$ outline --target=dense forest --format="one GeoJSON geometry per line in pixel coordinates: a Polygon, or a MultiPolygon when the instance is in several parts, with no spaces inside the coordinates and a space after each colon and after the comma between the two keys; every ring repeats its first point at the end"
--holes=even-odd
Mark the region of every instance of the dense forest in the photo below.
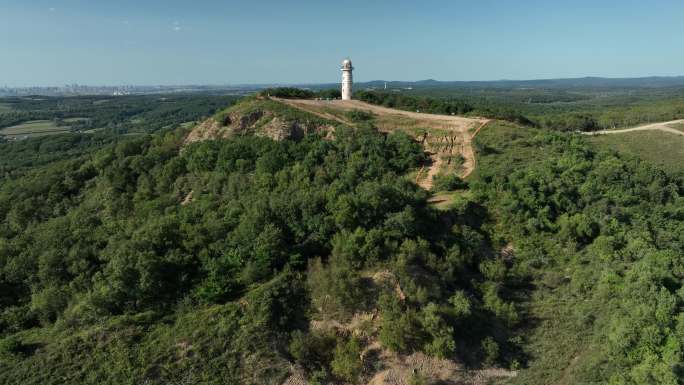
{"type": "MultiPolygon", "coordinates": [[[[478,166],[466,183],[439,183],[440,189],[458,190],[452,204],[438,209],[427,201],[432,196],[407,177],[427,160],[421,144],[403,132],[379,133],[369,119],[360,119],[355,130],[337,124],[333,138],[311,133],[298,140],[277,141],[247,134],[186,144],[187,127],[175,127],[103,142],[65,145],[62,156],[36,163],[0,180],[0,384],[73,384],[282,384],[296,366],[310,383],[359,382],[382,370],[383,360],[367,356],[378,347],[406,355],[417,352],[459,363],[466,370],[499,368],[518,375],[500,381],[516,384],[680,384],[684,342],[683,181],[639,159],[593,149],[582,136],[500,121],[493,122],[475,138],[478,166]]],[[[370,92],[363,97],[393,107],[445,113],[473,113],[468,104],[452,101],[380,96],[370,92]]],[[[428,384],[428,379],[414,375],[411,384],[428,384]]],[[[282,104],[273,113],[288,113],[282,104]]],[[[19,141],[2,146],[28,145],[19,141]]]]}
{"type": "Polygon", "coordinates": [[[518,379],[520,383],[679,384],[682,380],[682,345],[684,341],[684,304],[682,295],[684,239],[682,181],[645,162],[633,157],[623,158],[612,152],[595,152],[582,137],[501,125],[495,130],[484,131],[477,141],[480,166],[471,185],[479,201],[484,202],[496,220],[494,238],[505,239],[516,246],[514,269],[532,277],[533,290],[525,294],[529,322],[537,319],[538,325],[529,325],[528,350],[538,357],[518,379]]]}
{"type": "Polygon", "coordinates": [[[400,176],[420,164],[424,157],[421,146],[402,132],[385,136],[370,127],[354,131],[340,127],[333,142],[312,135],[298,142],[249,137],[195,143],[180,152],[183,130],[126,140],[78,159],[62,161],[3,184],[0,196],[2,275],[3,296],[0,329],[4,335],[4,376],[32,383],[87,382],[97,377],[118,384],[126,370],[136,368],[127,381],[142,380],[164,383],[181,373],[161,341],[148,340],[147,329],[169,332],[161,319],[204,322],[191,318],[206,311],[221,314],[222,327],[204,331],[230,345],[197,346],[197,357],[182,365],[190,365],[222,383],[244,380],[245,376],[283,375],[286,359],[300,361],[314,378],[356,379],[360,341],[343,339],[308,329],[308,318],[344,320],[365,309],[378,308],[384,321],[378,337],[387,347],[399,351],[423,350],[441,358],[457,355],[473,364],[514,361],[515,347],[509,347],[506,330],[519,320],[514,305],[500,296],[506,270],[488,249],[487,236],[455,212],[444,216],[426,205],[427,193],[400,176]],[[99,333],[53,340],[46,346],[29,342],[39,334],[66,335],[71,330],[90,330],[103,322],[110,338],[144,338],[146,349],[157,349],[167,373],[141,352],[104,363],[96,361],[114,354],[110,349],[137,349],[129,345],[104,346],[97,342],[99,333]],[[54,369],[88,361],[88,371],[63,371],[60,375],[31,372],[38,359],[54,369]],[[386,271],[387,280],[376,281],[367,276],[386,271]],[[67,356],[50,354],[71,347],[77,350],[67,356]],[[135,325],[140,326],[137,336],[122,337],[135,325]],[[400,285],[405,301],[394,295],[393,285],[400,285]],[[271,368],[255,373],[254,360],[271,368]],[[224,349],[217,357],[209,352],[224,349]]]}
{"type": "Polygon", "coordinates": [[[354,96],[362,101],[387,107],[428,113],[454,115],[466,115],[479,116],[516,122],[525,125],[534,125],[534,123],[514,109],[502,104],[488,103],[475,103],[464,98],[437,98],[433,97],[404,95],[396,93],[379,92],[369,91],[357,91],[354,96]]]}

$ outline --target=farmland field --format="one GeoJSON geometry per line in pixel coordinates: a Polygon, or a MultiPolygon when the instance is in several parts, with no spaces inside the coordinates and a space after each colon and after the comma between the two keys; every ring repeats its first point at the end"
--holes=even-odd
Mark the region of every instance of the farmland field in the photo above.
{"type": "Polygon", "coordinates": [[[42,136],[69,132],[69,126],[57,126],[53,121],[47,120],[37,120],[35,121],[30,121],[17,125],[5,128],[0,130],[0,135],[11,137],[25,136],[29,136],[33,137],[38,136],[42,136]]]}
{"type": "MultiPolygon", "coordinates": [[[[602,135],[590,137],[589,141],[600,148],[613,149],[621,153],[637,156],[647,161],[662,166],[666,171],[675,172],[684,172],[684,136],[666,132],[653,130],[654,131],[641,131],[610,135],[602,135]]],[[[675,128],[682,130],[684,126],[674,127],[675,128]]]]}

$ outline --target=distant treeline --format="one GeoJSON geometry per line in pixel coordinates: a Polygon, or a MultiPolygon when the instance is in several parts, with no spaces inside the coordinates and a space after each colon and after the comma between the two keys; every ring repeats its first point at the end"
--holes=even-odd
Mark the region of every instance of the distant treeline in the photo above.
{"type": "Polygon", "coordinates": [[[341,92],[337,89],[327,89],[316,91],[291,87],[280,87],[276,88],[269,88],[260,92],[260,96],[267,96],[290,99],[312,99],[316,98],[327,99],[337,99],[341,98],[341,92]]]}
{"type": "Polygon", "coordinates": [[[354,94],[357,99],[373,104],[381,105],[386,107],[430,113],[452,115],[474,115],[510,121],[525,125],[534,125],[534,122],[513,109],[501,104],[489,103],[474,104],[460,99],[448,98],[435,98],[420,96],[411,96],[394,93],[379,92],[371,91],[359,91],[354,94]]]}

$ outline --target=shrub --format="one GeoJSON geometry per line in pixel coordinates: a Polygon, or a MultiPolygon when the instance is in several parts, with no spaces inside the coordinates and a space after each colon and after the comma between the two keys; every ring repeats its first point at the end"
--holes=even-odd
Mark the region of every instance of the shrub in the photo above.
{"type": "Polygon", "coordinates": [[[495,364],[499,356],[499,345],[492,337],[488,336],[482,341],[481,345],[483,354],[483,364],[486,366],[491,366],[495,364]]]}
{"type": "Polygon", "coordinates": [[[291,340],[288,347],[288,351],[296,361],[304,367],[313,372],[326,367],[332,359],[336,341],[335,336],[321,332],[313,331],[310,333],[305,333],[299,330],[295,330],[291,335],[291,340]]]}
{"type": "Polygon", "coordinates": [[[434,177],[433,178],[434,187],[435,191],[449,191],[466,188],[469,185],[455,174],[441,174],[434,177]]]}
{"type": "Polygon", "coordinates": [[[66,307],[68,297],[65,291],[60,288],[53,287],[49,287],[31,295],[31,309],[37,316],[40,321],[46,324],[49,323],[54,322],[66,307]]]}
{"type": "Polygon", "coordinates": [[[389,349],[396,352],[409,352],[416,348],[420,342],[420,327],[418,319],[413,309],[404,309],[400,300],[393,292],[386,292],[380,295],[379,305],[382,321],[379,336],[380,342],[389,349]]]}
{"type": "Polygon", "coordinates": [[[320,98],[327,99],[337,99],[341,98],[341,92],[339,89],[335,88],[333,89],[328,89],[322,90],[317,92],[315,96],[320,98]]]}
{"type": "Polygon", "coordinates": [[[30,304],[20,306],[9,306],[3,309],[0,313],[0,334],[6,332],[10,333],[19,331],[32,326],[36,326],[38,323],[34,313],[30,311],[30,304]]]}
{"type": "Polygon", "coordinates": [[[10,359],[20,353],[22,349],[22,344],[20,340],[15,336],[11,335],[4,338],[0,340],[0,358],[10,359]]]}
{"type": "Polygon", "coordinates": [[[446,323],[437,305],[433,303],[430,303],[421,310],[421,322],[424,332],[428,334],[430,341],[424,345],[424,351],[428,354],[440,358],[450,358],[455,352],[455,342],[453,338],[453,328],[446,323]]]}
{"type": "Polygon", "coordinates": [[[356,383],[362,370],[362,363],[360,358],[361,350],[361,345],[359,340],[355,337],[351,337],[348,341],[339,341],[335,349],[334,356],[331,365],[332,373],[337,377],[341,379],[352,383],[356,383]]]}
{"type": "Polygon", "coordinates": [[[471,314],[471,306],[470,301],[466,295],[463,291],[458,291],[449,299],[449,303],[453,306],[452,311],[454,315],[458,318],[466,317],[471,314]]]}
{"type": "Polygon", "coordinates": [[[319,257],[315,259],[309,264],[308,285],[312,294],[312,302],[315,308],[321,310],[324,315],[332,317],[343,317],[347,315],[354,309],[364,302],[364,292],[361,279],[357,271],[355,271],[345,258],[340,256],[332,256],[328,264],[324,265],[319,257]]]}
{"type": "Polygon", "coordinates": [[[351,121],[356,123],[365,122],[372,120],[374,116],[371,112],[355,109],[346,113],[347,116],[351,121]]]}
{"type": "Polygon", "coordinates": [[[498,296],[498,285],[495,283],[489,282],[485,284],[483,296],[484,304],[484,308],[492,312],[498,317],[502,319],[508,326],[512,326],[518,322],[519,316],[514,304],[510,302],[506,302],[498,296]]]}
{"type": "Polygon", "coordinates": [[[296,88],[290,87],[280,87],[278,88],[269,88],[264,90],[260,92],[260,95],[267,96],[282,98],[290,98],[305,99],[309,99],[314,97],[313,91],[296,88]]]}

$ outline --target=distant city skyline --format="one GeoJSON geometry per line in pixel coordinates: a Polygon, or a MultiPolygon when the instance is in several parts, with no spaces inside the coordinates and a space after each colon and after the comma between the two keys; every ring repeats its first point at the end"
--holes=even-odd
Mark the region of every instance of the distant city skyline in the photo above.
{"type": "Polygon", "coordinates": [[[680,37],[684,35],[684,2],[672,0],[636,1],[579,0],[571,2],[485,0],[481,2],[449,1],[348,1],[332,2],[310,1],[279,1],[157,0],[102,2],[79,0],[45,1],[4,0],[0,17],[0,44],[0,87],[53,86],[80,84],[93,86],[160,85],[310,84],[339,82],[339,62],[347,56],[354,60],[356,81],[436,79],[446,81],[514,80],[568,78],[591,76],[618,78],[684,75],[684,52],[680,48],[680,37]]]}

